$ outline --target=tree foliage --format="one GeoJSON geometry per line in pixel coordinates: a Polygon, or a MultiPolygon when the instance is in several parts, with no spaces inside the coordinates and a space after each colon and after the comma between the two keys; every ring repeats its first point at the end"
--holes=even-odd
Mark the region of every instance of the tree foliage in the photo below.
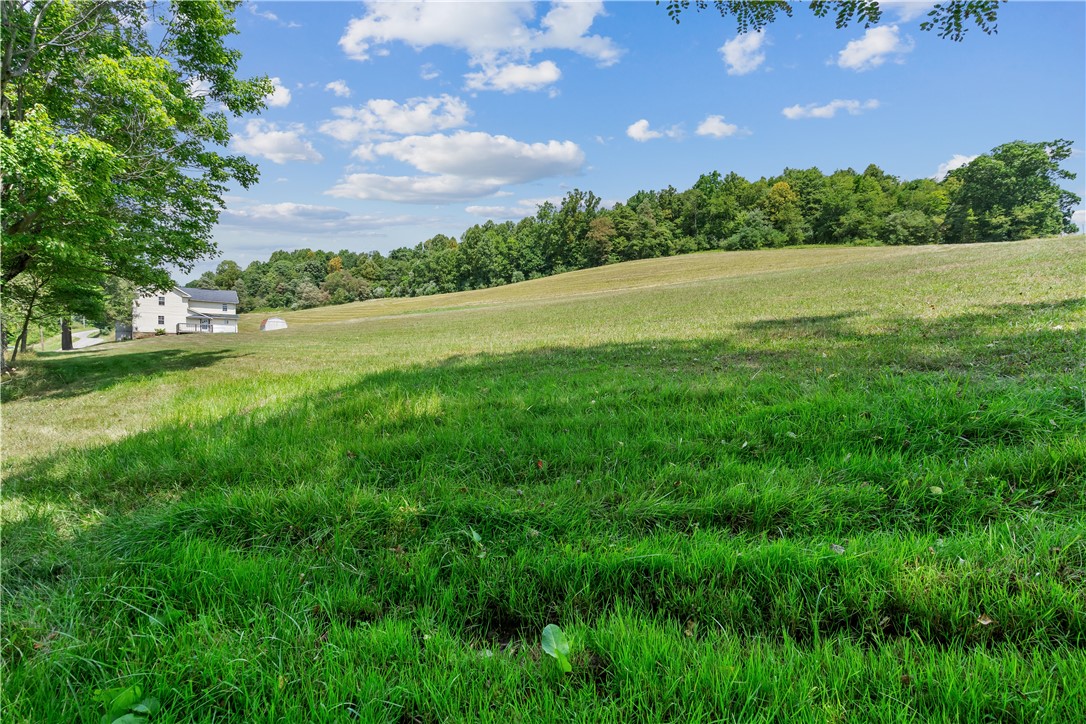
{"type": "MultiPolygon", "coordinates": [[[[683,14],[691,10],[698,12],[712,7],[723,17],[732,17],[739,33],[759,31],[782,16],[792,17],[794,4],[783,0],[657,0],[657,5],[664,4],[668,15],[678,24],[683,14]]],[[[941,37],[961,42],[972,24],[986,34],[996,33],[999,2],[1007,0],[951,0],[935,4],[921,24],[921,30],[936,32],[941,37]]],[[[882,16],[882,8],[877,0],[814,0],[808,3],[808,8],[817,17],[832,17],[838,30],[857,23],[866,28],[878,23],[882,16]]]]}
{"type": "Polygon", "coordinates": [[[684,192],[671,187],[656,191],[641,191],[607,209],[593,192],[574,189],[559,203],[543,202],[534,215],[517,221],[488,221],[472,226],[457,237],[439,234],[411,248],[398,248],[388,254],[303,250],[274,252],[267,262],[253,262],[243,270],[228,260],[190,285],[238,290],[243,309],[298,308],[387,296],[414,296],[490,287],[603,264],[714,249],[757,249],[798,244],[916,244],[988,241],[1050,235],[1073,230],[1069,214],[1079,198],[1059,188],[1057,181],[1074,178],[1058,166],[1070,154],[1068,141],[1005,144],[949,175],[942,183],[929,178],[904,181],[871,164],[861,172],[846,168],[827,175],[818,169],[786,169],[778,176],[750,181],[734,173],[708,172],[684,192]]]}
{"type": "Polygon", "coordinates": [[[947,214],[947,240],[957,242],[1012,240],[1074,232],[1076,228],[1071,219],[1074,207],[1082,201],[1078,196],[1061,188],[1058,181],[1075,179],[1075,175],[1060,168],[1060,163],[1071,155],[1073,143],[1059,139],[1040,143],[1016,141],[999,146],[989,154],[981,156],[949,174],[954,193],[947,214]]]}
{"type": "Polygon", "coordinates": [[[235,30],[232,15],[239,1],[189,2],[66,0],[9,0],[2,3],[0,71],[0,195],[0,230],[2,234],[0,277],[4,293],[25,274],[33,276],[33,282],[101,297],[102,281],[106,274],[152,288],[170,286],[169,265],[186,269],[217,251],[210,235],[223,205],[222,197],[231,182],[247,188],[257,179],[257,168],[243,157],[221,152],[229,140],[227,116],[259,111],[272,88],[266,78],[244,80],[236,77],[240,54],[224,43],[235,30]]]}
{"type": "Polygon", "coordinates": [[[39,265],[54,262],[109,273],[144,284],[168,284],[165,265],[187,266],[215,252],[211,236],[228,182],[248,186],[256,180],[256,167],[243,158],[212,150],[229,142],[226,115],[258,111],[271,87],[266,79],[242,80],[235,77],[240,54],[223,43],[235,27],[230,15],[237,2],[163,3],[28,0],[3,3],[2,108],[1,119],[4,161],[2,227],[4,235],[3,283],[39,265]]]}

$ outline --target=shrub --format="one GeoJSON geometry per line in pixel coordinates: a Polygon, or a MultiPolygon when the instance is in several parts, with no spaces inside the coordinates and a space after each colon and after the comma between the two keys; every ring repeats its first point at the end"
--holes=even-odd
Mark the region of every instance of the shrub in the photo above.
{"type": "Polygon", "coordinates": [[[891,214],[887,218],[883,233],[883,242],[889,245],[907,245],[932,244],[938,242],[938,227],[934,219],[919,210],[906,210],[891,214]]]}
{"type": "Polygon", "coordinates": [[[779,246],[787,242],[787,235],[775,229],[760,210],[754,210],[747,213],[742,219],[735,233],[726,240],[724,248],[728,250],[748,250],[779,246]]]}

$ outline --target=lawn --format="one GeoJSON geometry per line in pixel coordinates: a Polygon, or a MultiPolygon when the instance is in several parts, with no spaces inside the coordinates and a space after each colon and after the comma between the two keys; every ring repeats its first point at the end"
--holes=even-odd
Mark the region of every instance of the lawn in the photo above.
{"type": "Polygon", "coordinates": [[[951,722],[974,721],[1082,722],[1086,708],[1086,240],[1075,238],[966,246],[801,249],[698,254],[603,267],[486,291],[368,302],[284,314],[289,330],[259,334],[260,314],[242,318],[242,334],[159,337],[62,354],[32,354],[3,389],[2,705],[4,722],[99,721],[95,690],[136,686],[163,704],[150,721],[581,722],[951,722]],[[570,642],[570,674],[540,649],[541,632],[550,622],[561,626],[570,642]]]}

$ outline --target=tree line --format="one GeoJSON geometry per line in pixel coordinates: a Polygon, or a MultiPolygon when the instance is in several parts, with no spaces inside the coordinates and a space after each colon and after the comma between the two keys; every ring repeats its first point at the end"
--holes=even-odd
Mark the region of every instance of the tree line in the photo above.
{"type": "Polygon", "coordinates": [[[750,181],[735,173],[702,175],[691,188],[641,191],[608,209],[593,192],[574,189],[557,204],[548,202],[520,221],[490,221],[472,226],[457,237],[439,234],[412,247],[399,248],[388,253],[314,250],[275,251],[266,262],[254,261],[245,268],[228,259],[188,285],[237,291],[243,310],[298,309],[391,296],[413,296],[487,288],[605,264],[708,250],[747,250],[807,244],[921,244],[990,242],[1059,235],[1077,230],[1070,218],[1080,198],[1060,187],[1059,181],[1075,178],[1059,166],[1072,152],[1069,140],[1032,143],[1017,141],[1001,145],[937,181],[929,178],[903,181],[871,164],[860,173],[848,168],[826,175],[816,168],[785,170],[778,176],[750,181]]]}

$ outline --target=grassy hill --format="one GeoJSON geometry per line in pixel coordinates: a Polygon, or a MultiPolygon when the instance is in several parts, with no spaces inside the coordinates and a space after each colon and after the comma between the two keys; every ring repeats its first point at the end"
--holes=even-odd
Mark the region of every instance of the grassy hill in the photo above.
{"type": "Polygon", "coordinates": [[[712,253],[627,263],[478,292],[370,302],[288,313],[289,330],[260,334],[258,314],[243,319],[239,335],[150,338],[61,355],[31,355],[20,377],[3,388],[2,706],[8,721],[99,720],[95,689],[138,686],[164,704],[152,722],[193,721],[1081,721],[1086,715],[1086,298],[1086,242],[1080,237],[990,245],[712,253]],[[559,624],[570,640],[572,673],[564,675],[539,645],[546,624],[559,624]]]}

